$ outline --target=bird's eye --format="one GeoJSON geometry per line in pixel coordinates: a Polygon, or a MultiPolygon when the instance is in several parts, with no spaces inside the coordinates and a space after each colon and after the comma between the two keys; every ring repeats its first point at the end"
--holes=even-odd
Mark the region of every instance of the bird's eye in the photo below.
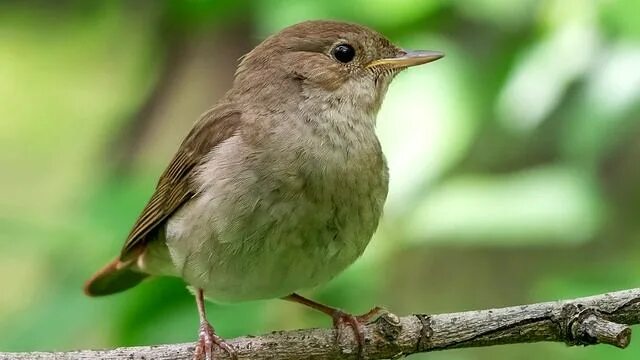
{"type": "Polygon", "coordinates": [[[343,63],[347,63],[351,61],[352,61],[355,56],[355,50],[351,45],[347,44],[339,44],[333,49],[332,53],[336,60],[337,60],[343,63]]]}

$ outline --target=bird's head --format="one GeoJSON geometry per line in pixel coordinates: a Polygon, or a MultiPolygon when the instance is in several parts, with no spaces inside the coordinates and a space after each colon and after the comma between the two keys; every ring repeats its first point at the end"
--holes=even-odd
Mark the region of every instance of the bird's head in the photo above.
{"type": "Polygon", "coordinates": [[[377,112],[389,84],[396,74],[409,67],[432,62],[444,56],[441,52],[423,50],[413,51],[403,49],[393,44],[378,32],[360,25],[334,21],[315,20],[299,23],[286,28],[266,39],[243,58],[237,72],[234,87],[237,91],[258,99],[262,97],[277,97],[288,92],[301,94],[303,98],[324,98],[325,102],[336,100],[358,104],[365,110],[377,112]]]}

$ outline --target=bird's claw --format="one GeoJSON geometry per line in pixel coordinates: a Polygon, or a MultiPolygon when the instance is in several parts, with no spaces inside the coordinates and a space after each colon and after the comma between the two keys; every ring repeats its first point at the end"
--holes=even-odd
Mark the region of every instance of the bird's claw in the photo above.
{"type": "Polygon", "coordinates": [[[216,334],[214,330],[208,322],[204,322],[200,324],[199,334],[199,338],[194,355],[194,360],[213,360],[213,352],[214,346],[217,346],[228,354],[232,360],[237,360],[237,354],[234,348],[223,339],[216,334]]]}
{"type": "Polygon", "coordinates": [[[355,335],[358,347],[357,355],[359,359],[363,359],[365,340],[365,325],[374,321],[388,311],[380,307],[376,307],[364,314],[356,316],[336,309],[332,315],[333,325],[336,330],[336,340],[338,343],[342,334],[343,325],[350,327],[355,335]]]}

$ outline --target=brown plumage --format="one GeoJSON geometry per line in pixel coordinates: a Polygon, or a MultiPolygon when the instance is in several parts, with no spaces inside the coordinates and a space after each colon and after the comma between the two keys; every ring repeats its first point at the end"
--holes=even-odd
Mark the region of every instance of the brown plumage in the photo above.
{"type": "Polygon", "coordinates": [[[216,344],[234,356],[234,351],[215,335],[204,314],[204,296],[228,302],[280,297],[307,305],[332,316],[335,324],[346,322],[356,333],[360,351],[364,342],[361,323],[366,317],[356,317],[300,297],[294,291],[318,285],[331,279],[359,257],[376,229],[386,196],[388,183],[387,167],[375,131],[375,118],[390,82],[396,74],[407,67],[426,63],[442,57],[440,53],[425,51],[411,52],[400,49],[376,32],[363,26],[331,21],[310,21],[292,26],[267,39],[244,57],[238,68],[233,86],[218,104],[202,116],[183,142],[157,184],[156,190],[133,227],[119,257],[103,268],[86,283],[85,292],[93,296],[111,294],[135,285],[150,275],[180,276],[194,289],[201,319],[200,338],[195,356],[211,355],[211,344],[216,344]]]}
{"type": "Polygon", "coordinates": [[[101,269],[85,283],[84,292],[90,296],[99,296],[113,294],[127,289],[136,285],[149,276],[137,266],[137,258],[144,253],[147,243],[157,237],[157,232],[162,230],[168,217],[195,194],[195,189],[193,183],[193,171],[204,159],[206,154],[219,143],[231,136],[238,126],[238,112],[231,107],[222,105],[211,110],[204,114],[187,136],[167,168],[161,176],[154,193],[135,223],[122,249],[120,256],[109,263],[101,269]]]}

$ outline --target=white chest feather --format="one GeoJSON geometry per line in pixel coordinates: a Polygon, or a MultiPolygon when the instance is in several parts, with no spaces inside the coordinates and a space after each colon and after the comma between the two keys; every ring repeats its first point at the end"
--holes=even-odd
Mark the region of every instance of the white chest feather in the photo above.
{"type": "Polygon", "coordinates": [[[245,140],[241,134],[232,137],[221,144],[210,154],[209,161],[200,169],[197,181],[200,186],[200,193],[176,213],[167,223],[167,244],[178,273],[192,286],[203,288],[207,296],[215,300],[228,302],[285,296],[299,289],[311,287],[327,281],[343,270],[362,254],[377,226],[387,191],[387,169],[371,124],[370,130],[354,129],[352,120],[335,118],[338,124],[320,123],[310,126],[307,119],[278,128],[276,123],[273,135],[256,145],[245,140]],[[294,141],[301,136],[306,141],[294,141]]]}

